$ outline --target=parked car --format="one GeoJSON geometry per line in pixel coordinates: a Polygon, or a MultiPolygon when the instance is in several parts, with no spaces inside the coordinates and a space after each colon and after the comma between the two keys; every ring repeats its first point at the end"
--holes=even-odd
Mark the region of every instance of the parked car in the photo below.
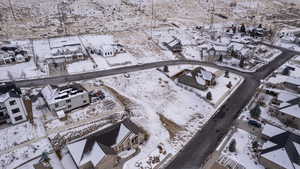
{"type": "Polygon", "coordinates": [[[261,128],[261,124],[258,122],[254,120],[249,120],[248,123],[248,125],[255,126],[253,127],[261,128]]]}

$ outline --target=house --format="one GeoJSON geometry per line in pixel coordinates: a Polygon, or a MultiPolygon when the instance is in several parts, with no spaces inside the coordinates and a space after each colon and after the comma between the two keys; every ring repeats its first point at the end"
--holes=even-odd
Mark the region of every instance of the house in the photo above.
{"type": "Polygon", "coordinates": [[[27,116],[27,110],[22,95],[21,90],[18,88],[13,84],[1,84],[0,87],[0,121],[3,122],[15,124],[26,121],[27,119],[26,114],[27,116]]]}
{"type": "Polygon", "coordinates": [[[212,73],[213,72],[208,71],[201,67],[199,67],[197,68],[192,71],[192,75],[197,81],[201,81],[200,79],[204,80],[205,85],[208,86],[212,86],[216,84],[215,78],[217,77],[212,73]]]}
{"type": "Polygon", "coordinates": [[[106,128],[100,131],[75,142],[71,143],[67,145],[69,151],[75,163],[79,169],[93,168],[98,169],[104,169],[109,168],[114,164],[118,163],[117,153],[133,148],[135,148],[140,144],[144,142],[145,138],[143,131],[137,126],[129,120],[127,119],[123,121],[106,128]]]}
{"type": "Polygon", "coordinates": [[[300,85],[295,84],[290,82],[284,82],[283,81],[282,86],[287,89],[295,92],[300,93],[300,85]]]}
{"type": "Polygon", "coordinates": [[[215,46],[210,47],[212,48],[207,49],[207,52],[211,58],[210,61],[215,61],[220,59],[220,57],[227,57],[229,54],[228,50],[229,51],[227,46],[213,45],[215,46]]]}
{"type": "Polygon", "coordinates": [[[64,75],[68,73],[67,69],[67,65],[66,60],[65,58],[49,58],[45,61],[46,65],[46,71],[48,75],[53,76],[64,75]]]}
{"type": "Polygon", "coordinates": [[[68,144],[67,146],[73,160],[76,165],[79,169],[105,169],[110,167],[117,163],[117,156],[115,151],[111,148],[102,144],[98,141],[96,137],[90,137],[68,144]]]}
{"type": "Polygon", "coordinates": [[[24,50],[19,47],[15,46],[2,46],[0,49],[0,65],[3,64],[11,64],[25,62],[29,61],[30,59],[27,53],[28,52],[24,50]]]}
{"type": "Polygon", "coordinates": [[[115,56],[115,55],[120,53],[125,52],[125,50],[123,46],[119,44],[113,44],[111,45],[104,45],[99,48],[98,54],[104,57],[110,57],[115,56]]]}
{"type": "Polygon", "coordinates": [[[300,96],[289,92],[283,91],[276,96],[278,97],[274,97],[271,102],[271,106],[270,110],[271,114],[275,116],[284,123],[293,127],[300,129],[300,96]]]}
{"type": "Polygon", "coordinates": [[[259,155],[259,161],[265,168],[276,169],[300,169],[300,136],[297,135],[287,131],[285,131],[281,129],[271,125],[269,125],[266,130],[265,128],[263,134],[263,135],[267,135],[267,140],[263,145],[259,155]]]}
{"type": "Polygon", "coordinates": [[[187,86],[190,87],[201,90],[205,90],[210,86],[212,86],[216,84],[215,80],[215,76],[213,73],[206,70],[201,67],[199,67],[191,71],[185,71],[185,73],[180,75],[177,79],[177,82],[181,85],[187,86]]]}
{"type": "Polygon", "coordinates": [[[172,41],[171,39],[171,41],[166,43],[167,42],[163,42],[163,45],[167,47],[170,51],[175,52],[182,52],[182,44],[180,40],[175,37],[174,36],[172,41]]]}
{"type": "Polygon", "coordinates": [[[50,52],[45,58],[44,62],[47,63],[49,59],[53,61],[51,62],[55,62],[59,61],[64,60],[64,62],[69,63],[80,60],[84,60],[87,56],[86,50],[84,48],[81,44],[81,42],[78,37],[66,37],[64,38],[57,38],[49,39],[49,44],[50,52]]]}
{"type": "MultiPolygon", "coordinates": [[[[54,112],[58,112],[62,109],[65,113],[72,110],[89,104],[90,102],[88,91],[85,89],[79,84],[74,83],[69,85],[61,86],[48,85],[41,90],[41,94],[42,94],[50,110],[54,112]]],[[[62,113],[60,112],[58,116],[62,117],[62,113]]]]}

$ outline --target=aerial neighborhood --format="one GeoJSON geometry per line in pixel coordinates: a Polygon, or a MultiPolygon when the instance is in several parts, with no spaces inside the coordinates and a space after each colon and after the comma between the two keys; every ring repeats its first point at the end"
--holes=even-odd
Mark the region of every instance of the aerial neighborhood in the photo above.
{"type": "Polygon", "coordinates": [[[171,1],[113,0],[109,1],[97,0],[76,0],[54,1],[27,0],[23,1],[6,0],[0,3],[0,169],[296,169],[300,167],[300,3],[296,0],[181,0],[171,1]]]}

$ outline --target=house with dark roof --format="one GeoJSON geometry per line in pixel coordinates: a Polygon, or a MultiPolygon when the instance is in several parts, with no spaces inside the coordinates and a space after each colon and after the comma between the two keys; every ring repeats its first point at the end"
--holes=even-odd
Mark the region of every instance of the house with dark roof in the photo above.
{"type": "Polygon", "coordinates": [[[137,148],[139,144],[141,144],[144,142],[145,138],[144,132],[137,126],[129,120],[127,119],[123,121],[108,127],[85,138],[74,142],[67,145],[69,151],[76,165],[81,169],[105,169],[110,167],[118,162],[117,153],[133,148],[137,148]]]}
{"type": "Polygon", "coordinates": [[[10,44],[11,45],[1,46],[0,49],[0,65],[3,64],[13,64],[17,63],[26,62],[30,60],[30,57],[28,56],[28,52],[17,46],[12,45],[10,44]]]}
{"type": "Polygon", "coordinates": [[[3,122],[15,124],[26,121],[27,120],[26,115],[27,115],[27,111],[22,95],[20,88],[17,88],[14,84],[8,83],[10,84],[0,84],[0,122],[3,123],[3,122]]]}
{"type": "Polygon", "coordinates": [[[180,40],[175,37],[172,38],[174,39],[169,42],[163,42],[163,45],[167,47],[170,51],[175,52],[182,52],[182,44],[180,40]]]}
{"type": "Polygon", "coordinates": [[[187,71],[186,71],[178,76],[177,80],[178,84],[183,86],[185,87],[189,87],[201,90],[206,90],[207,88],[216,84],[215,77],[215,75],[211,72],[208,71],[201,67],[199,67],[193,70],[187,71]]]}
{"type": "Polygon", "coordinates": [[[264,138],[267,138],[267,140],[263,145],[262,149],[260,153],[259,158],[260,163],[266,167],[266,168],[275,169],[300,169],[300,136],[297,135],[287,131],[285,131],[274,126],[270,125],[265,129],[263,129],[263,134],[264,138]],[[267,137],[264,136],[267,135],[267,137]]]}
{"type": "Polygon", "coordinates": [[[271,114],[277,117],[280,121],[298,129],[300,129],[300,96],[296,94],[284,91],[281,91],[272,101],[272,102],[270,110],[271,114]]]}

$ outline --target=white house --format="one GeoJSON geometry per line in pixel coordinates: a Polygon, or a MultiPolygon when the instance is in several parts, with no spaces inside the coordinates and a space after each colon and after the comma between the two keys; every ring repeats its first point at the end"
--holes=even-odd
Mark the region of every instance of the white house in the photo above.
{"type": "Polygon", "coordinates": [[[87,90],[83,88],[80,84],[72,84],[70,85],[62,86],[60,87],[51,85],[47,85],[46,87],[41,90],[41,92],[50,110],[54,112],[58,112],[62,110],[66,112],[81,107],[90,103],[89,95],[87,90]]]}
{"type": "Polygon", "coordinates": [[[16,124],[27,120],[26,116],[27,114],[26,107],[23,100],[20,89],[15,86],[16,85],[10,84],[3,84],[5,85],[0,85],[0,121],[9,123],[16,124]]]}

